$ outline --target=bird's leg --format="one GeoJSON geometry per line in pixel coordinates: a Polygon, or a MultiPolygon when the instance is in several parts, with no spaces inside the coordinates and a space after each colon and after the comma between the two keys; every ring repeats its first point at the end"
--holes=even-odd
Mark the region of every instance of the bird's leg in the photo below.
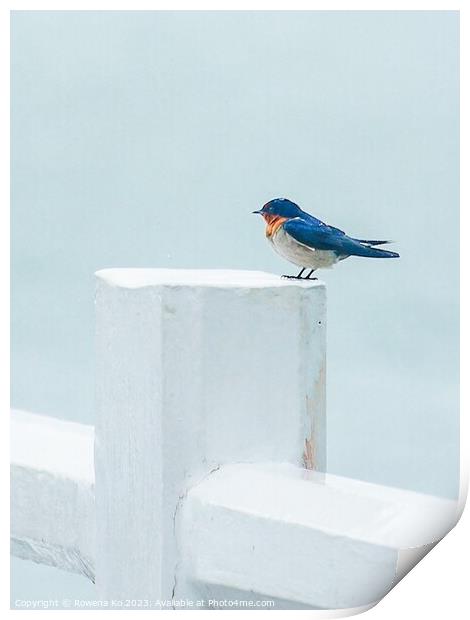
{"type": "Polygon", "coordinates": [[[308,274],[305,279],[312,280],[317,280],[317,278],[316,277],[312,278],[309,276],[311,276],[313,272],[314,274],[315,269],[312,269],[308,274]]]}
{"type": "Polygon", "coordinates": [[[302,268],[298,275],[294,277],[297,279],[301,279],[301,276],[302,274],[305,270],[305,268],[302,268]]]}

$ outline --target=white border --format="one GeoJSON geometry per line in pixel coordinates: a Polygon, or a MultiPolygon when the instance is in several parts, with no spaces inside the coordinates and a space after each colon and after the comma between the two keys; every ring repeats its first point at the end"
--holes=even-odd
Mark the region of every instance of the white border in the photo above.
{"type": "MultiPolygon", "coordinates": [[[[1,224],[0,231],[3,236],[0,246],[3,283],[2,291],[9,288],[9,152],[9,10],[16,10],[393,10],[460,10],[461,26],[461,98],[461,204],[465,206],[461,211],[461,252],[462,260],[461,283],[461,312],[464,317],[469,315],[467,276],[468,254],[465,234],[468,230],[468,178],[469,174],[468,139],[468,111],[470,104],[468,93],[468,10],[463,2],[421,1],[370,2],[322,1],[311,2],[295,0],[283,1],[240,0],[228,2],[177,0],[170,1],[118,0],[112,1],[98,0],[33,2],[17,0],[2,4],[0,28],[1,68],[3,89],[0,104],[2,113],[1,136],[2,165],[0,169],[0,186],[2,194],[1,224]]],[[[419,617],[436,618],[469,616],[470,602],[467,593],[467,561],[470,536],[470,518],[467,510],[456,528],[382,601],[366,614],[371,618],[384,620],[399,617],[403,620],[419,617]]],[[[3,465],[1,472],[4,489],[7,494],[9,460],[7,414],[9,410],[8,390],[9,309],[5,301],[2,305],[2,347],[1,386],[5,399],[3,422],[6,426],[1,434],[3,465]]],[[[468,444],[469,426],[465,416],[461,415],[461,490],[464,498],[468,486],[469,454],[468,444]]],[[[2,575],[8,575],[9,550],[9,521],[5,500],[2,515],[3,536],[2,559],[6,570],[2,575]]],[[[3,609],[18,619],[29,612],[9,611],[9,580],[1,579],[3,609]]],[[[470,377],[466,351],[462,350],[461,359],[462,377],[470,377]]],[[[461,392],[461,412],[467,412],[468,392],[463,384],[461,392]]],[[[111,612],[72,611],[73,618],[97,613],[99,618],[111,612]]],[[[467,343],[468,331],[465,320],[462,324],[461,341],[467,343]]],[[[252,612],[230,612],[230,618],[240,616],[246,620],[252,612]]],[[[320,617],[318,612],[290,612],[289,616],[302,613],[305,617],[320,617]]],[[[263,613],[287,615],[283,611],[256,612],[256,619],[263,613]]],[[[49,612],[34,611],[35,616],[49,618],[49,612]]],[[[334,613],[320,613],[321,617],[335,617],[334,613]]],[[[163,613],[186,614],[190,612],[158,612],[163,613]]],[[[59,612],[67,618],[70,612],[59,612]]],[[[192,612],[200,615],[207,612],[192,612]]]]}

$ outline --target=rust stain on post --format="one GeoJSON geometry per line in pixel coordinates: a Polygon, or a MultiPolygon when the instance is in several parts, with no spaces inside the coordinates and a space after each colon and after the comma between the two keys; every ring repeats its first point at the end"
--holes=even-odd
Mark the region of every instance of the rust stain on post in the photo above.
{"type": "Polygon", "coordinates": [[[303,464],[305,469],[314,470],[314,451],[313,436],[309,439],[305,438],[305,445],[303,455],[303,464]]]}
{"type": "Polygon", "coordinates": [[[310,435],[304,441],[304,449],[302,457],[303,466],[307,469],[312,470],[317,469],[315,443],[315,413],[320,416],[324,404],[325,370],[323,365],[315,382],[314,390],[313,391],[314,397],[313,399],[306,394],[306,403],[307,415],[310,422],[310,435]]]}

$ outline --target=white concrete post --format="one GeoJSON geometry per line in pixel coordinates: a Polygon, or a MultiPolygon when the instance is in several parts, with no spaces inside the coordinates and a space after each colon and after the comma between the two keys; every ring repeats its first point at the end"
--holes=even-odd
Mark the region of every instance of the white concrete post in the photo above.
{"type": "Polygon", "coordinates": [[[324,471],[326,460],[325,398],[325,286],[319,282],[287,281],[262,272],[115,269],[99,271],[96,304],[97,322],[97,409],[95,455],[97,524],[96,581],[101,597],[109,599],[170,599],[174,596],[188,596],[182,579],[178,584],[179,551],[175,535],[178,509],[189,488],[225,463],[267,461],[284,462],[324,471]]]}

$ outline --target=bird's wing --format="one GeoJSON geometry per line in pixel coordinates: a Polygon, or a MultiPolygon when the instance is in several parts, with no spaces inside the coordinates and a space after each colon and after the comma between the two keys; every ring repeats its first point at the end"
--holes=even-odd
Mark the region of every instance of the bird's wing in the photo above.
{"type": "Polygon", "coordinates": [[[283,223],[284,230],[298,242],[310,248],[333,251],[339,256],[347,256],[352,255],[370,257],[398,257],[396,253],[388,252],[381,250],[377,250],[372,247],[363,245],[358,241],[347,236],[343,231],[325,224],[318,225],[301,218],[294,218],[283,223]]]}
{"type": "Polygon", "coordinates": [[[321,229],[327,229],[332,232],[336,232],[341,234],[345,234],[344,231],[327,224],[317,218],[306,212],[302,212],[302,217],[296,218],[318,227],[321,229]]]}
{"type": "Polygon", "coordinates": [[[321,222],[317,224],[311,220],[304,220],[300,218],[293,218],[284,223],[284,230],[298,242],[308,247],[323,250],[330,250],[342,253],[345,233],[337,228],[331,227],[321,222]]]}

